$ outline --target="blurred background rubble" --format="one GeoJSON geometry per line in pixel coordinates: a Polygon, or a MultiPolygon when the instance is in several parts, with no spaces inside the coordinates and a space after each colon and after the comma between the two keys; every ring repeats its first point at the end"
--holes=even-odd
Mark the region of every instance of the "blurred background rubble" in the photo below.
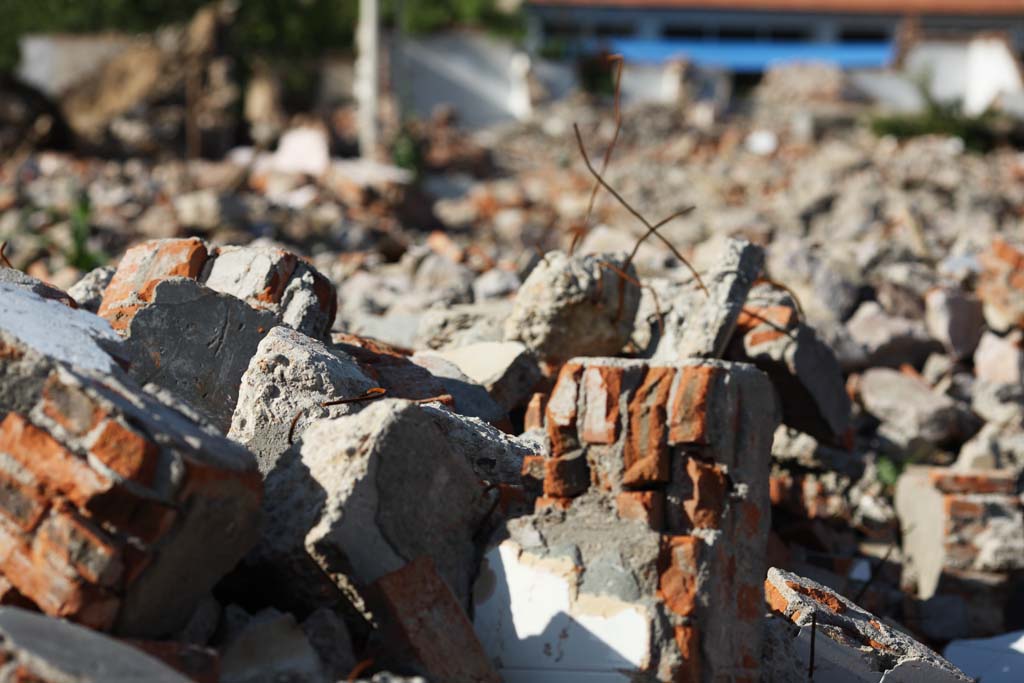
{"type": "MultiPolygon", "coordinates": [[[[618,356],[634,374],[695,357],[753,363],[773,381],[781,413],[769,453],[768,609],[806,630],[810,613],[798,597],[828,592],[840,612],[881,620],[865,652],[891,652],[959,674],[920,643],[944,652],[957,668],[986,682],[1024,679],[1024,336],[1024,5],[1014,0],[880,2],[876,0],[321,0],[278,1],[6,0],[0,20],[0,263],[72,295],[81,309],[98,311],[129,339],[158,341],[133,309],[183,295],[161,285],[148,301],[126,284],[125,263],[169,257],[149,240],[181,239],[202,253],[194,284],[247,300],[215,273],[238,245],[307,259],[305,294],[326,286],[338,303],[290,313],[284,300],[259,301],[260,315],[336,346],[307,346],[276,332],[224,364],[238,367],[227,396],[186,396],[221,431],[256,453],[268,492],[301,476],[276,465],[301,419],[269,436],[237,422],[245,402],[265,395],[262,379],[241,372],[273,342],[330,366],[336,347],[366,366],[427,368],[428,388],[416,393],[396,378],[397,396],[420,401],[448,393],[458,412],[510,433],[500,452],[541,455],[531,433],[556,457],[551,406],[575,356],[618,356]],[[567,273],[589,298],[558,337],[523,300],[556,318],[569,305],[558,290],[567,273]],[[588,154],[624,202],[595,189],[573,127],[588,154]],[[602,271],[623,274],[615,320],[608,310],[602,271]],[[634,210],[651,220],[679,214],[648,240],[634,210]],[[486,388],[484,400],[457,394],[452,386],[486,388]],[[690,265],[708,281],[706,304],[690,265]],[[777,347],[779,325],[793,344],[777,347]]],[[[252,576],[302,576],[265,541],[207,598],[214,625],[191,644],[220,650],[225,681],[262,681],[253,658],[265,640],[288,643],[277,662],[301,681],[306,664],[333,680],[368,669],[351,649],[331,660],[323,635],[352,625],[308,596],[250,600],[252,576]]],[[[482,662],[516,661],[516,649],[493,634],[516,601],[502,607],[482,600],[476,625],[482,662]]],[[[514,525],[486,557],[514,551],[549,563],[532,534],[559,538],[546,516],[535,529],[514,525]]],[[[550,495],[550,473],[537,509],[581,496],[581,528],[592,522],[587,480],[570,494],[550,495]]],[[[301,442],[304,461],[312,443],[327,449],[353,436],[319,425],[301,442]]],[[[469,496],[449,512],[461,531],[488,521],[469,496]]],[[[343,386],[358,395],[384,380],[356,369],[343,386]]],[[[647,519],[649,502],[615,483],[609,488],[647,519]]],[[[772,676],[794,663],[765,656],[761,680],[804,680],[772,676]]],[[[470,602],[469,578],[443,604],[456,611],[470,602]]],[[[821,680],[889,680],[872,654],[864,676],[821,680]]],[[[464,570],[408,564],[438,582],[464,570]]],[[[395,440],[421,418],[396,410],[395,440]]],[[[484,438],[462,424],[446,423],[450,439],[484,438]]],[[[472,554],[473,538],[453,538],[444,552],[472,554]]],[[[30,623],[0,615],[5,638],[30,623]]],[[[722,670],[717,650],[694,681],[722,670]]],[[[614,552],[659,554],[637,541],[614,552]]],[[[473,471],[451,465],[453,481],[473,480],[473,471]]],[[[585,561],[608,559],[582,540],[585,561]]],[[[158,361],[140,384],[164,378],[158,361]]]]}

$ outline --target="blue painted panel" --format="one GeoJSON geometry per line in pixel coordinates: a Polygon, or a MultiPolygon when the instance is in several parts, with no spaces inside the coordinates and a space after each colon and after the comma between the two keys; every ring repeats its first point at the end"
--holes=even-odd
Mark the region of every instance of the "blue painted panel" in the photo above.
{"type": "Polygon", "coordinates": [[[760,72],[774,64],[788,62],[825,62],[835,64],[845,69],[864,68],[880,68],[888,65],[895,56],[895,45],[891,42],[837,43],[748,41],[738,40],[676,40],[672,39],[654,40],[627,38],[607,38],[590,44],[591,49],[602,49],[621,54],[627,62],[657,64],[677,58],[683,58],[701,66],[726,69],[734,72],[749,73],[760,72]]]}

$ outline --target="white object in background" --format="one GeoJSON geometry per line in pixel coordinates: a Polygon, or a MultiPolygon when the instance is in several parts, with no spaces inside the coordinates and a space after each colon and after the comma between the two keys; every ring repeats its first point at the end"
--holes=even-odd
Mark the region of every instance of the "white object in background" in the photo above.
{"type": "Polygon", "coordinates": [[[568,557],[543,558],[532,555],[513,541],[507,540],[488,552],[475,589],[474,627],[488,656],[497,663],[502,680],[508,683],[626,683],[650,663],[651,617],[643,605],[626,603],[608,595],[597,596],[577,594],[578,569],[568,557]]]}
{"type": "Polygon", "coordinates": [[[377,0],[360,0],[360,10],[356,36],[357,52],[353,93],[358,105],[357,121],[360,152],[364,158],[373,158],[377,147],[378,89],[379,11],[377,0]]]}
{"type": "Polygon", "coordinates": [[[1001,95],[1021,92],[1024,88],[1020,68],[1006,40],[996,37],[986,37],[973,39],[968,46],[966,60],[966,68],[967,76],[963,102],[964,113],[970,116],[982,115],[1001,95]]]}
{"type": "Polygon", "coordinates": [[[532,106],[529,81],[531,69],[531,62],[529,56],[522,52],[518,52],[510,58],[509,67],[510,88],[508,99],[508,107],[512,114],[520,121],[528,120],[532,115],[532,106]]]}
{"type": "Polygon", "coordinates": [[[1017,631],[990,638],[954,640],[948,644],[944,652],[944,657],[959,668],[966,674],[985,683],[1018,683],[1024,679],[1024,631],[1017,631]]]}

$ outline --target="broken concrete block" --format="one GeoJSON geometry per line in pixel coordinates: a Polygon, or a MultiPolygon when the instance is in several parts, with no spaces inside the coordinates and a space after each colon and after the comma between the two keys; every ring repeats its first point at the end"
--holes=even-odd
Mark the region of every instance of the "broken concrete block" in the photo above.
{"type": "Polygon", "coordinates": [[[422,408],[434,421],[454,450],[462,456],[481,480],[494,484],[521,485],[521,474],[525,457],[542,453],[543,449],[529,439],[528,435],[512,436],[477,418],[458,414],[436,404],[427,404],[422,408]]]}
{"type": "Polygon", "coordinates": [[[103,266],[94,269],[87,273],[75,284],[68,290],[68,294],[77,302],[79,308],[93,313],[97,312],[102,301],[104,291],[112,278],[116,268],[112,266],[103,266]]]}
{"type": "Polygon", "coordinates": [[[335,294],[328,281],[294,255],[279,249],[251,247],[210,251],[200,239],[148,241],[127,251],[106,290],[98,313],[128,340],[133,374],[141,383],[151,382],[166,387],[209,417],[221,429],[227,432],[237,400],[237,386],[261,338],[279,322],[320,337],[330,329],[336,307],[335,294]]]}
{"type": "Polygon", "coordinates": [[[190,679],[129,644],[123,643],[94,631],[65,621],[10,607],[0,607],[0,630],[3,665],[0,669],[0,675],[6,680],[40,683],[136,683],[143,681],[150,683],[192,683],[190,679]]]}
{"type": "Polygon", "coordinates": [[[1002,596],[1009,582],[1024,566],[1024,520],[1018,488],[1017,470],[1005,469],[969,471],[915,466],[907,469],[897,483],[895,501],[903,532],[904,559],[902,585],[922,602],[942,598],[964,601],[957,607],[964,617],[949,636],[991,635],[1000,632],[1011,615],[1006,611],[1008,600],[1002,596]],[[986,594],[996,595],[994,611],[987,603],[986,594]],[[959,590],[952,587],[958,583],[965,584],[959,590]]]}
{"type": "Polygon", "coordinates": [[[738,337],[729,352],[729,358],[750,362],[769,375],[780,399],[784,423],[824,441],[836,443],[849,428],[851,404],[846,392],[841,368],[832,350],[818,338],[813,329],[799,321],[795,307],[782,303],[765,305],[752,301],[741,312],[736,323],[738,337]]]}
{"type": "Polygon", "coordinates": [[[1017,329],[1002,337],[990,332],[985,332],[977,346],[974,356],[975,375],[979,379],[989,383],[1018,385],[1024,382],[1024,334],[1017,329]]]}
{"type": "Polygon", "coordinates": [[[475,278],[472,285],[474,301],[479,302],[504,299],[514,295],[522,284],[518,275],[515,271],[497,267],[493,267],[475,278]]]}
{"type": "Polygon", "coordinates": [[[459,347],[479,342],[496,342],[502,340],[504,323],[512,310],[512,302],[503,300],[471,304],[460,304],[444,307],[431,308],[423,312],[419,320],[415,344],[416,348],[442,349],[459,347]]]}
{"type": "Polygon", "coordinates": [[[941,350],[941,345],[933,339],[922,321],[892,316],[885,312],[877,302],[869,301],[862,304],[846,324],[846,328],[854,342],[862,347],[864,368],[880,366],[898,367],[904,363],[919,367],[931,353],[941,350]]]}
{"type": "Polygon", "coordinates": [[[232,415],[237,404],[241,379],[264,336],[277,322],[271,312],[257,310],[237,298],[216,292],[191,279],[173,278],[153,282],[148,300],[136,309],[130,319],[117,319],[125,325],[120,329],[132,358],[130,373],[140,383],[153,383],[164,387],[201,411],[219,429],[226,433],[230,428],[232,415]]]}
{"type": "Polygon", "coordinates": [[[715,270],[705,276],[705,284],[708,290],[707,296],[698,297],[696,307],[686,312],[680,327],[660,341],[654,357],[659,360],[672,360],[691,357],[718,358],[722,356],[731,337],[748,295],[756,280],[761,276],[764,264],[764,249],[745,240],[731,239],[726,244],[716,262],[715,270]]]}
{"type": "Polygon", "coordinates": [[[279,326],[273,328],[260,342],[242,378],[228,436],[249,448],[257,457],[261,471],[265,474],[271,470],[278,457],[300,438],[306,427],[321,418],[339,416],[358,410],[362,405],[353,402],[323,408],[323,403],[360,397],[377,384],[367,377],[353,358],[341,350],[327,347],[323,343],[290,328],[279,326]]]}
{"type": "Polygon", "coordinates": [[[302,630],[296,623],[293,615],[268,609],[253,616],[245,625],[226,645],[223,652],[221,683],[276,683],[280,681],[301,681],[305,683],[329,683],[317,653],[302,630]]]}
{"type": "Polygon", "coordinates": [[[62,290],[45,283],[16,269],[0,266],[0,285],[15,286],[33,293],[45,299],[56,301],[72,308],[78,308],[76,301],[67,293],[62,290]]]}
{"type": "Polygon", "coordinates": [[[773,567],[769,569],[765,587],[765,596],[771,610],[778,616],[767,620],[766,629],[774,633],[768,638],[775,646],[768,654],[763,680],[795,683],[807,680],[811,669],[811,630],[815,629],[813,668],[813,679],[840,683],[932,681],[939,683],[966,683],[970,680],[948,661],[901,631],[891,627],[837,593],[811,580],[773,567]]]}
{"type": "Polygon", "coordinates": [[[984,315],[989,327],[1001,334],[1014,327],[1020,327],[1024,321],[1024,292],[1021,287],[1020,274],[1024,267],[1024,253],[1016,246],[1012,245],[1001,238],[995,238],[987,250],[978,256],[983,269],[978,280],[977,293],[984,305],[984,315]]]}
{"type": "Polygon", "coordinates": [[[443,380],[412,361],[407,351],[393,347],[375,340],[347,334],[333,334],[334,347],[356,359],[365,374],[386,390],[387,396],[419,401],[434,400],[453,407],[454,399],[447,391],[443,380]]]}
{"type": "Polygon", "coordinates": [[[419,352],[409,358],[412,362],[427,370],[441,382],[446,392],[452,397],[453,409],[462,415],[478,418],[491,424],[510,430],[508,411],[493,399],[486,388],[465,374],[458,366],[442,357],[431,352],[419,352]]]}
{"type": "Polygon", "coordinates": [[[148,241],[129,249],[123,257],[104,294],[99,314],[109,320],[116,330],[125,328],[139,306],[148,302],[154,286],[163,279],[181,277],[198,280],[213,290],[239,298],[255,308],[272,312],[278,321],[319,339],[329,332],[337,307],[336,295],[330,281],[296,255],[279,248],[254,246],[211,249],[197,238],[148,241]]]}
{"type": "Polygon", "coordinates": [[[336,296],[331,282],[308,264],[292,253],[275,246],[220,247],[212,256],[212,263],[206,265],[204,284],[213,290],[242,299],[255,308],[274,312],[282,323],[314,338],[322,338],[330,331],[336,312],[336,296]]]}
{"type": "Polygon", "coordinates": [[[373,583],[373,592],[386,607],[387,617],[386,632],[394,632],[394,637],[387,638],[390,647],[396,647],[396,642],[408,649],[415,667],[432,680],[460,683],[497,683],[501,681],[475,635],[472,625],[449,586],[440,576],[430,556],[421,556],[397,570],[380,577],[373,583]]]}
{"type": "Polygon", "coordinates": [[[930,290],[925,296],[925,322],[932,337],[941,343],[954,358],[960,360],[971,357],[985,329],[985,322],[981,301],[974,296],[956,287],[946,287],[930,290]]]}
{"type": "Polygon", "coordinates": [[[516,342],[484,342],[435,352],[439,356],[453,363],[474,381],[485,387],[492,398],[508,412],[525,406],[542,375],[536,360],[523,344],[516,342]]]}
{"type": "Polygon", "coordinates": [[[692,360],[668,364],[611,358],[576,358],[564,365],[546,408],[547,429],[552,442],[551,456],[542,460],[544,497],[538,499],[536,513],[506,523],[507,535],[489,550],[475,588],[474,619],[476,631],[504,680],[579,680],[600,674],[611,680],[629,680],[642,675],[657,680],[711,680],[726,673],[757,677],[760,655],[761,585],[767,541],[768,479],[771,436],[779,421],[778,409],[767,376],[747,364],[692,360]]]}
{"type": "Polygon", "coordinates": [[[123,374],[117,361],[127,362],[128,354],[123,343],[106,322],[89,313],[72,309],[60,302],[42,297],[16,285],[0,282],[0,418],[9,410],[27,411],[33,405],[46,378],[45,358],[68,366],[105,375],[123,374]]]}
{"type": "Polygon", "coordinates": [[[264,575],[276,576],[292,602],[316,607],[341,590],[356,597],[372,582],[421,555],[430,555],[462,606],[468,604],[470,578],[474,575],[476,550],[473,538],[492,502],[468,464],[427,412],[417,404],[384,398],[367,405],[358,413],[315,423],[267,477],[263,539],[247,560],[248,565],[264,575]]]}
{"type": "Polygon", "coordinates": [[[530,274],[517,294],[511,314],[505,322],[504,337],[506,341],[521,341],[542,360],[558,362],[579,355],[613,355],[619,352],[628,340],[640,297],[640,288],[635,284],[636,274],[631,265],[626,272],[630,279],[623,278],[615,270],[626,266],[621,256],[605,255],[567,256],[564,252],[549,252],[530,274]]]}
{"type": "Polygon", "coordinates": [[[6,551],[0,563],[0,572],[23,595],[46,613],[129,636],[158,637],[182,628],[201,599],[255,541],[262,485],[252,454],[137,387],[100,349],[89,347],[92,334],[110,335],[110,328],[98,318],[21,291],[0,297],[0,376],[19,379],[16,392],[1,396],[0,459],[4,461],[4,495],[0,497],[0,531],[6,551]],[[20,317],[54,321],[57,315],[80,317],[40,338],[20,317]]]}
{"type": "Polygon", "coordinates": [[[920,377],[887,368],[871,368],[860,377],[859,388],[861,400],[866,410],[882,421],[886,437],[890,438],[903,447],[918,439],[933,445],[942,444],[962,434],[964,423],[961,408],[948,396],[936,392],[920,377]]]}

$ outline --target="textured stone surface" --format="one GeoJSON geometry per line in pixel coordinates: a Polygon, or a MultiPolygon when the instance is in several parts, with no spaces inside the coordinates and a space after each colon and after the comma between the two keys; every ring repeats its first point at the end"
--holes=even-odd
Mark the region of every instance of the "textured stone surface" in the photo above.
{"type": "Polygon", "coordinates": [[[172,278],[155,282],[148,302],[137,310],[121,330],[132,358],[130,372],[138,382],[159,384],[198,409],[223,432],[229,431],[233,411],[237,404],[241,379],[261,340],[275,324],[275,316],[269,312],[256,310],[237,298],[216,292],[190,279],[172,278]]]}
{"type": "Polygon", "coordinates": [[[654,357],[659,360],[672,360],[690,357],[717,358],[722,356],[732,335],[751,288],[760,276],[764,265],[764,254],[763,249],[744,240],[731,239],[727,242],[716,259],[714,270],[704,276],[708,296],[697,296],[695,308],[687,311],[678,328],[669,327],[673,332],[661,340],[654,357]]]}
{"type": "Polygon", "coordinates": [[[887,428],[886,435],[904,446],[917,438],[931,444],[938,444],[949,440],[962,432],[964,423],[961,417],[961,410],[951,398],[935,391],[920,377],[887,368],[874,368],[862,374],[859,385],[860,396],[866,410],[883,422],[883,426],[887,428]]]}
{"type": "Polygon", "coordinates": [[[317,606],[340,589],[354,596],[383,575],[395,571],[420,555],[430,555],[461,605],[468,605],[469,584],[474,573],[476,551],[472,537],[492,503],[470,467],[420,405],[386,398],[372,403],[356,414],[319,421],[308,428],[301,442],[285,455],[267,478],[263,540],[246,561],[251,565],[281,578],[283,593],[293,592],[295,602],[317,606]]]}
{"type": "Polygon", "coordinates": [[[104,292],[112,278],[116,269],[114,266],[103,266],[94,269],[86,274],[68,290],[68,294],[77,302],[79,308],[95,313],[97,312],[101,304],[104,292]]]}
{"type": "Polygon", "coordinates": [[[737,338],[728,357],[751,362],[768,374],[779,397],[785,424],[828,442],[838,442],[849,426],[851,405],[845,389],[842,371],[834,353],[809,326],[799,321],[797,311],[788,298],[770,297],[762,294],[759,300],[753,300],[745,306],[737,321],[737,338]]]}
{"type": "Polygon", "coordinates": [[[938,683],[966,682],[970,680],[948,661],[901,631],[889,626],[837,593],[813,581],[773,567],[769,569],[765,587],[765,596],[771,611],[779,616],[765,626],[776,634],[769,638],[777,650],[768,654],[769,664],[762,673],[765,679],[785,683],[809,680],[812,619],[816,623],[814,679],[841,683],[934,681],[938,683]]]}
{"type": "Polygon", "coordinates": [[[435,353],[454,364],[474,381],[485,387],[493,399],[507,411],[525,406],[542,376],[536,360],[523,344],[515,342],[482,342],[435,353]]]}
{"type": "Polygon", "coordinates": [[[504,322],[512,310],[512,303],[505,301],[489,301],[484,303],[455,305],[430,309],[424,312],[419,321],[416,337],[416,347],[434,349],[456,348],[469,344],[480,342],[494,342],[502,340],[504,322]]]}
{"type": "Polygon", "coordinates": [[[0,667],[0,679],[6,681],[32,683],[153,683],[189,683],[190,679],[136,648],[86,628],[31,612],[9,607],[0,607],[0,657],[4,661],[0,667]]]}
{"type": "Polygon", "coordinates": [[[260,343],[241,379],[238,399],[228,436],[249,448],[256,455],[263,473],[269,472],[278,457],[300,438],[306,427],[321,418],[339,416],[356,411],[363,406],[356,402],[321,408],[322,403],[340,399],[351,399],[363,395],[377,384],[365,375],[352,357],[340,350],[328,348],[323,343],[287,327],[279,326],[272,329],[260,343]]]}
{"type": "MultiPolygon", "coordinates": [[[[628,280],[624,279],[605,263],[620,269],[625,264],[622,256],[604,255],[568,256],[561,252],[549,252],[531,273],[517,294],[511,314],[505,322],[504,337],[506,341],[520,341],[542,360],[559,361],[578,355],[598,356],[618,353],[628,341],[640,298],[640,288],[628,280]]],[[[631,268],[626,272],[635,280],[636,272],[631,268]]]]}

